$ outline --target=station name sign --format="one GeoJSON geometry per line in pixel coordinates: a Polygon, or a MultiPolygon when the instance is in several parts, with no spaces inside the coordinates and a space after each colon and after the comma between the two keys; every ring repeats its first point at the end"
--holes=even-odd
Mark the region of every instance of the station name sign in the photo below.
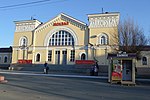
{"type": "Polygon", "coordinates": [[[69,25],[69,22],[56,22],[58,23],[53,23],[53,26],[58,26],[69,25]]]}
{"type": "Polygon", "coordinates": [[[128,54],[122,54],[124,53],[120,54],[117,54],[117,57],[128,57],[128,54]]]}

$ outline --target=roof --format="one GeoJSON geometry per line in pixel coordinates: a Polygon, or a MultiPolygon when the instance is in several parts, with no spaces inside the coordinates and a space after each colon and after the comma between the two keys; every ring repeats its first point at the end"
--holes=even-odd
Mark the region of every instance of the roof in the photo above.
{"type": "Polygon", "coordinates": [[[0,48],[0,53],[12,53],[12,47],[8,47],[10,48],[0,48]]]}
{"type": "Polygon", "coordinates": [[[91,17],[94,16],[101,16],[114,15],[119,15],[121,13],[117,12],[106,12],[102,13],[97,13],[91,14],[87,14],[89,18],[91,15],[91,17]]]}

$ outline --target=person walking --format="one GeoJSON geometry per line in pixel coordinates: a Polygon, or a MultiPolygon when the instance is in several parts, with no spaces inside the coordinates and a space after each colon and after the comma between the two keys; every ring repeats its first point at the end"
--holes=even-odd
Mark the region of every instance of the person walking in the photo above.
{"type": "Polygon", "coordinates": [[[99,67],[97,62],[96,61],[94,68],[94,76],[98,76],[99,67]]]}
{"type": "Polygon", "coordinates": [[[48,66],[46,61],[45,60],[44,67],[44,74],[48,74],[49,67],[48,66]]]}

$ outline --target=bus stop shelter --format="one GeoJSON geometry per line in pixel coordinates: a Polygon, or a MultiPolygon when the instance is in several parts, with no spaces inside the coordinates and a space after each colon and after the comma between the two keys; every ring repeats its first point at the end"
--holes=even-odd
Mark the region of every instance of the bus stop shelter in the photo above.
{"type": "Polygon", "coordinates": [[[130,85],[131,83],[131,85],[135,85],[135,75],[136,59],[136,54],[134,53],[128,53],[128,54],[124,52],[120,52],[122,53],[110,54],[109,52],[108,57],[109,62],[108,73],[108,82],[113,83],[118,83],[130,85]]]}

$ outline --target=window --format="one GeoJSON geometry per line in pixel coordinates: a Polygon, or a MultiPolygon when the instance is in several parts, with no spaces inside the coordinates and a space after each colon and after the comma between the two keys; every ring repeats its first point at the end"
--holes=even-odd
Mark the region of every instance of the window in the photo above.
{"type": "Polygon", "coordinates": [[[74,62],[75,60],[75,50],[71,50],[70,59],[71,62],[74,62]]]}
{"type": "Polygon", "coordinates": [[[147,58],[145,57],[142,58],[142,63],[143,65],[147,65],[147,58]]]}
{"type": "Polygon", "coordinates": [[[7,63],[8,61],[8,57],[6,55],[4,58],[4,63],[7,63]]]}
{"type": "Polygon", "coordinates": [[[81,60],[86,60],[86,56],[85,53],[82,53],[81,56],[81,60]]]}
{"type": "Polygon", "coordinates": [[[48,61],[52,61],[52,50],[49,50],[48,53],[48,61]]]}
{"type": "Polygon", "coordinates": [[[40,62],[40,55],[39,52],[36,56],[36,62],[40,62]]]}
{"type": "Polygon", "coordinates": [[[52,35],[52,36],[49,41],[49,46],[57,46],[70,45],[74,45],[74,39],[72,35],[68,32],[63,30],[61,30],[59,31],[52,35]]]}
{"type": "Polygon", "coordinates": [[[2,62],[2,57],[0,55],[0,62],[2,62]]]}
{"type": "Polygon", "coordinates": [[[106,38],[107,37],[103,36],[101,38],[101,44],[105,45],[106,43],[106,38]]]}
{"type": "Polygon", "coordinates": [[[27,38],[26,37],[22,37],[20,40],[20,46],[27,46],[27,38]]]}
{"type": "Polygon", "coordinates": [[[99,37],[99,44],[103,45],[107,45],[108,43],[108,36],[107,35],[103,33],[103,35],[102,33],[99,37]]]}

